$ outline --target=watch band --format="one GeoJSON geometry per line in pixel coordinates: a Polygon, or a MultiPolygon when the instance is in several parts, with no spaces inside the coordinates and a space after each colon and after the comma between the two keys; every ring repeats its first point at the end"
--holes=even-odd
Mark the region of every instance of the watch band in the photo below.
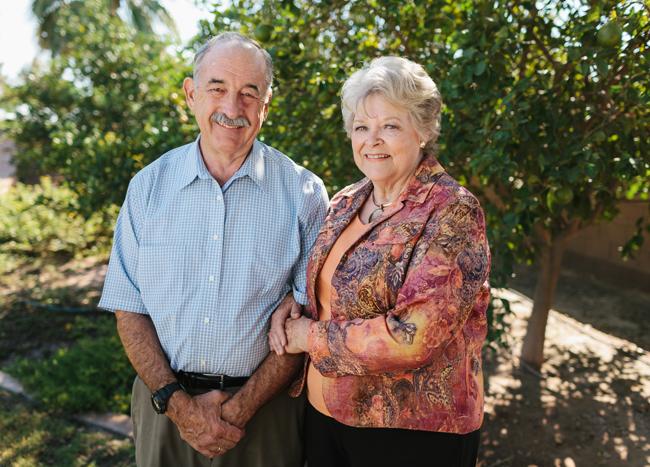
{"type": "Polygon", "coordinates": [[[183,386],[179,382],[175,381],[175,382],[170,383],[163,387],[152,393],[151,397],[151,401],[154,409],[158,414],[164,414],[166,411],[168,402],[174,392],[178,390],[185,390],[183,386]]]}

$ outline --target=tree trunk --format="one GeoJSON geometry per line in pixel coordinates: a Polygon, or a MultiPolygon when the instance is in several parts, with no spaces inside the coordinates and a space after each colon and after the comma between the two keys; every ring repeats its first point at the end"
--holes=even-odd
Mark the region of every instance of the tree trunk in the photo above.
{"type": "Polygon", "coordinates": [[[528,321],[526,334],[523,342],[521,358],[522,362],[537,370],[541,368],[544,359],[543,354],[546,327],[549,311],[553,304],[557,284],[561,267],[562,258],[566,244],[566,239],[561,238],[553,240],[550,244],[542,245],[538,259],[540,268],[535,290],[532,313],[528,321]]]}

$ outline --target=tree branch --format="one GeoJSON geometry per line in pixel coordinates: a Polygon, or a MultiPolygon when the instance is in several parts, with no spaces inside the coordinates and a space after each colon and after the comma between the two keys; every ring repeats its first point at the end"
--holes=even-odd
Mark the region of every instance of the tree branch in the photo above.
{"type": "Polygon", "coordinates": [[[497,207],[498,211],[506,211],[507,207],[500,196],[496,192],[491,186],[485,186],[482,184],[477,176],[473,175],[470,180],[470,185],[474,188],[483,192],[487,200],[492,204],[497,207]]]}
{"type": "Polygon", "coordinates": [[[518,65],[518,79],[521,81],[525,76],[526,66],[528,62],[528,58],[529,46],[527,42],[525,42],[522,48],[521,59],[518,65]]]}
{"type": "Polygon", "coordinates": [[[535,5],[535,2],[531,2],[530,12],[531,14],[531,18],[529,26],[529,32],[535,43],[540,49],[551,65],[555,73],[553,80],[553,88],[560,80],[560,78],[563,74],[563,66],[555,60],[546,45],[535,32],[535,26],[536,28],[535,20],[538,19],[538,11],[535,5]]]}

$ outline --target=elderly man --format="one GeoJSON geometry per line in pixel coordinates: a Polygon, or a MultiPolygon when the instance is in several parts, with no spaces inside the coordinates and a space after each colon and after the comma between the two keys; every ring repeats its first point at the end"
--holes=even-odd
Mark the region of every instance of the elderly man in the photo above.
{"type": "Polygon", "coordinates": [[[195,55],[193,78],[186,78],[183,84],[188,104],[197,119],[200,135],[194,143],[171,150],[138,173],[131,182],[116,225],[113,249],[100,306],[116,312],[118,332],[128,356],[137,373],[132,400],[137,465],[186,466],[302,466],[301,430],[304,401],[289,398],[285,390],[303,358],[270,354],[266,337],[269,316],[278,307],[290,308],[305,304],[305,271],[309,252],[326,212],[328,196],[320,179],[276,150],[255,139],[267,114],[271,96],[272,70],[270,55],[255,42],[236,33],[224,33],[209,40],[195,55]]]}

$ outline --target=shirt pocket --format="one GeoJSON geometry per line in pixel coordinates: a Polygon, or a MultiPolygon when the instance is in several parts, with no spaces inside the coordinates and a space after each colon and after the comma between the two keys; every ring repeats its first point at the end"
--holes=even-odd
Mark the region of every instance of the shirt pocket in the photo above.
{"type": "MultiPolygon", "coordinates": [[[[300,260],[301,251],[300,236],[300,231],[297,224],[285,224],[279,225],[268,222],[262,230],[264,234],[250,247],[253,253],[250,263],[250,271],[247,283],[260,285],[254,292],[263,296],[270,295],[274,301],[279,295],[285,294],[287,286],[292,284],[293,280],[292,275],[300,260]]],[[[263,221],[259,221],[264,225],[263,221]]],[[[243,265],[239,267],[247,267],[243,265]]]]}
{"type": "Polygon", "coordinates": [[[175,314],[183,300],[183,295],[185,288],[186,267],[185,246],[177,244],[143,245],[138,249],[138,260],[137,275],[142,299],[149,314],[175,314]]]}

